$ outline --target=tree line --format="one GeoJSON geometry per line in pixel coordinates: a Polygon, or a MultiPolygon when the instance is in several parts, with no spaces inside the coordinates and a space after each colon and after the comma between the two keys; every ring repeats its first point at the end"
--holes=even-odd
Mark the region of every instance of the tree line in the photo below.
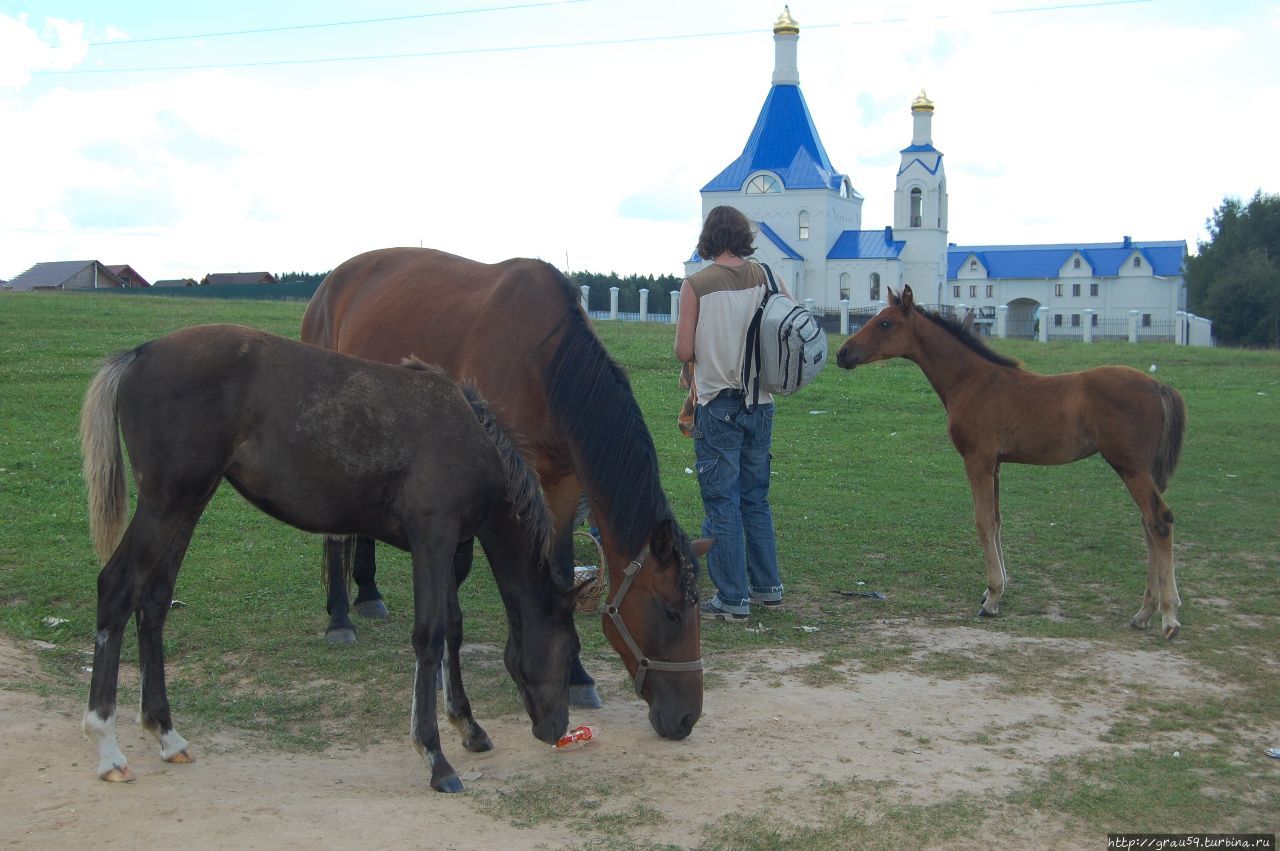
{"type": "Polygon", "coordinates": [[[1198,254],[1188,259],[1186,274],[1188,308],[1192,313],[1212,319],[1215,340],[1226,345],[1280,347],[1280,195],[1264,194],[1260,190],[1247,202],[1228,197],[1206,222],[1210,240],[1198,242],[1198,254]]]}
{"type": "MultiPolygon", "coordinates": [[[[586,272],[573,272],[567,276],[575,289],[587,284],[590,288],[588,309],[594,311],[608,311],[610,307],[610,287],[619,287],[619,311],[637,313],[640,309],[639,289],[649,289],[649,311],[655,313],[667,313],[670,309],[670,292],[679,290],[683,279],[672,275],[654,276],[630,275],[622,278],[615,273],[605,274],[586,272]]],[[[330,272],[310,273],[299,272],[281,272],[277,277],[281,283],[301,282],[319,284],[330,272]]]]}

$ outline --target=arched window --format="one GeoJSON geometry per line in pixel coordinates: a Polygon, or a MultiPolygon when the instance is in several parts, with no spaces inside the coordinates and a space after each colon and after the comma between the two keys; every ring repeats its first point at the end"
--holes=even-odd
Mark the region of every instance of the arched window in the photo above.
{"type": "Polygon", "coordinates": [[[910,193],[910,227],[922,227],[922,190],[918,187],[914,187],[910,193]]]}
{"type": "Polygon", "coordinates": [[[849,273],[844,272],[840,274],[839,281],[840,300],[850,300],[851,296],[851,287],[850,289],[851,279],[849,273]]]}
{"type": "Polygon", "coordinates": [[[871,302],[876,302],[880,301],[880,288],[881,281],[879,273],[872,273],[870,277],[870,288],[869,293],[871,302]]]}
{"type": "Polygon", "coordinates": [[[798,238],[801,240],[808,240],[810,229],[809,222],[809,211],[801,210],[798,215],[798,238]]]}
{"type": "Polygon", "coordinates": [[[1081,268],[1081,262],[1080,258],[1075,258],[1073,261],[1073,269],[1077,269],[1081,268]]]}
{"type": "Polygon", "coordinates": [[[782,189],[781,185],[777,179],[771,175],[767,174],[758,174],[749,181],[746,188],[746,194],[763,194],[780,193],[782,189]]]}

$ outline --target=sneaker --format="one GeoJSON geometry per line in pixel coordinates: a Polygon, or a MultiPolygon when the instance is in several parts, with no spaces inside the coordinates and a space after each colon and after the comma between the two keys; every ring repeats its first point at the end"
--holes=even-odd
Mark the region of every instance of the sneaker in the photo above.
{"type": "Polygon", "coordinates": [[[722,620],[734,622],[747,620],[750,615],[744,614],[738,614],[722,609],[711,601],[705,601],[700,606],[701,616],[703,620],[722,620]]]}
{"type": "Polygon", "coordinates": [[[762,606],[769,609],[776,609],[781,607],[783,602],[782,599],[761,599],[753,595],[751,598],[751,604],[754,605],[762,606]]]}

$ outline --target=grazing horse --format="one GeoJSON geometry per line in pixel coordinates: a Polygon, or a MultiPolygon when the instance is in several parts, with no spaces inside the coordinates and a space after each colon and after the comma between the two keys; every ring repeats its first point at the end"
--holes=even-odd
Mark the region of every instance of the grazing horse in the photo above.
{"type": "MultiPolygon", "coordinates": [[[[88,389],[80,422],[93,542],[105,564],[98,578],[97,637],[85,730],[97,745],[100,778],[117,781],[134,779],[114,734],[121,637],[132,612],[137,618],[142,724],[158,739],[166,762],[191,762],[187,741],[174,730],[165,684],[162,633],[178,571],[197,521],[224,477],[252,504],[279,520],[312,533],[362,533],[411,552],[413,565],[415,668],[410,737],[430,767],[433,789],[460,792],[463,786],[442,751],[437,727],[435,676],[442,658],[447,615],[458,607],[452,561],[458,541],[479,536],[493,568],[510,623],[504,659],[540,740],[554,744],[568,726],[567,671],[579,644],[571,616],[575,595],[550,566],[552,521],[536,478],[481,398],[461,389],[440,370],[369,363],[247,328],[214,325],[187,329],[108,358],[88,389]],[[128,451],[139,496],[133,517],[125,529],[128,501],[120,434],[128,451]]],[[[467,705],[465,718],[450,718],[464,729],[474,723],[467,705]]]]}
{"type": "MultiPolygon", "coordinates": [[[[599,528],[613,592],[602,618],[605,634],[633,676],[636,693],[649,703],[651,724],[660,737],[679,739],[688,735],[701,713],[703,692],[696,566],[710,541],[691,542],[675,520],[661,486],[655,446],[624,372],[607,354],[580,305],[580,295],[551,264],[525,258],[485,264],[430,249],[396,248],[369,252],[347,260],[331,272],[311,299],[302,323],[302,340],[375,361],[394,362],[411,353],[438,364],[455,378],[473,382],[532,455],[556,524],[555,565],[568,577],[572,571],[572,527],[582,491],[589,494],[593,519],[599,528]]],[[[347,615],[347,588],[335,542],[328,542],[330,630],[354,630],[347,615]]],[[[353,574],[358,587],[357,603],[379,600],[371,544],[356,544],[353,574]]],[[[570,693],[573,702],[577,683],[598,706],[591,679],[575,658],[570,693]]],[[[449,689],[462,687],[455,646],[447,652],[449,689]]],[[[461,566],[471,557],[466,543],[458,553],[461,566]]]]}
{"type": "Polygon", "coordinates": [[[1184,400],[1176,390],[1128,367],[1107,366],[1061,375],[1040,375],[1024,370],[1019,362],[995,352],[957,322],[916,306],[909,285],[899,295],[889,291],[890,303],[841,346],[836,361],[844,368],[900,356],[919,365],[946,408],[950,439],[963,458],[972,493],[978,533],[986,557],[987,587],[978,615],[995,616],[1007,579],[1000,537],[999,472],[1001,462],[1048,465],[1069,463],[1100,453],[1122,479],[1140,511],[1148,554],[1147,584],[1142,607],[1130,621],[1133,627],[1146,628],[1157,606],[1161,612],[1163,636],[1171,640],[1180,629],[1172,543],[1173,515],[1162,496],[1179,461],[1186,416],[1184,400]]]}

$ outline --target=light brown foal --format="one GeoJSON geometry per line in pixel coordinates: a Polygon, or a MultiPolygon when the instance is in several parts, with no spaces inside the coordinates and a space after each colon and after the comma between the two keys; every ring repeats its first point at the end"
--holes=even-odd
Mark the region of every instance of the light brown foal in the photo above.
{"type": "Polygon", "coordinates": [[[957,322],[916,307],[909,285],[899,295],[889,290],[890,303],[840,347],[836,360],[842,368],[903,356],[920,367],[942,401],[947,413],[949,436],[962,456],[973,496],[977,529],[986,557],[987,587],[978,615],[995,616],[1008,579],[1000,540],[999,469],[1002,462],[1049,465],[1069,463],[1099,453],[1121,477],[1141,512],[1148,555],[1147,585],[1142,606],[1130,621],[1133,627],[1146,628],[1157,607],[1161,612],[1163,636],[1171,640],[1181,628],[1176,614],[1181,602],[1176,585],[1172,545],[1173,514],[1162,495],[1179,461],[1186,416],[1185,403],[1178,391],[1126,366],[1107,366],[1061,375],[1041,375],[1024,370],[1019,362],[995,352],[957,322]]]}

